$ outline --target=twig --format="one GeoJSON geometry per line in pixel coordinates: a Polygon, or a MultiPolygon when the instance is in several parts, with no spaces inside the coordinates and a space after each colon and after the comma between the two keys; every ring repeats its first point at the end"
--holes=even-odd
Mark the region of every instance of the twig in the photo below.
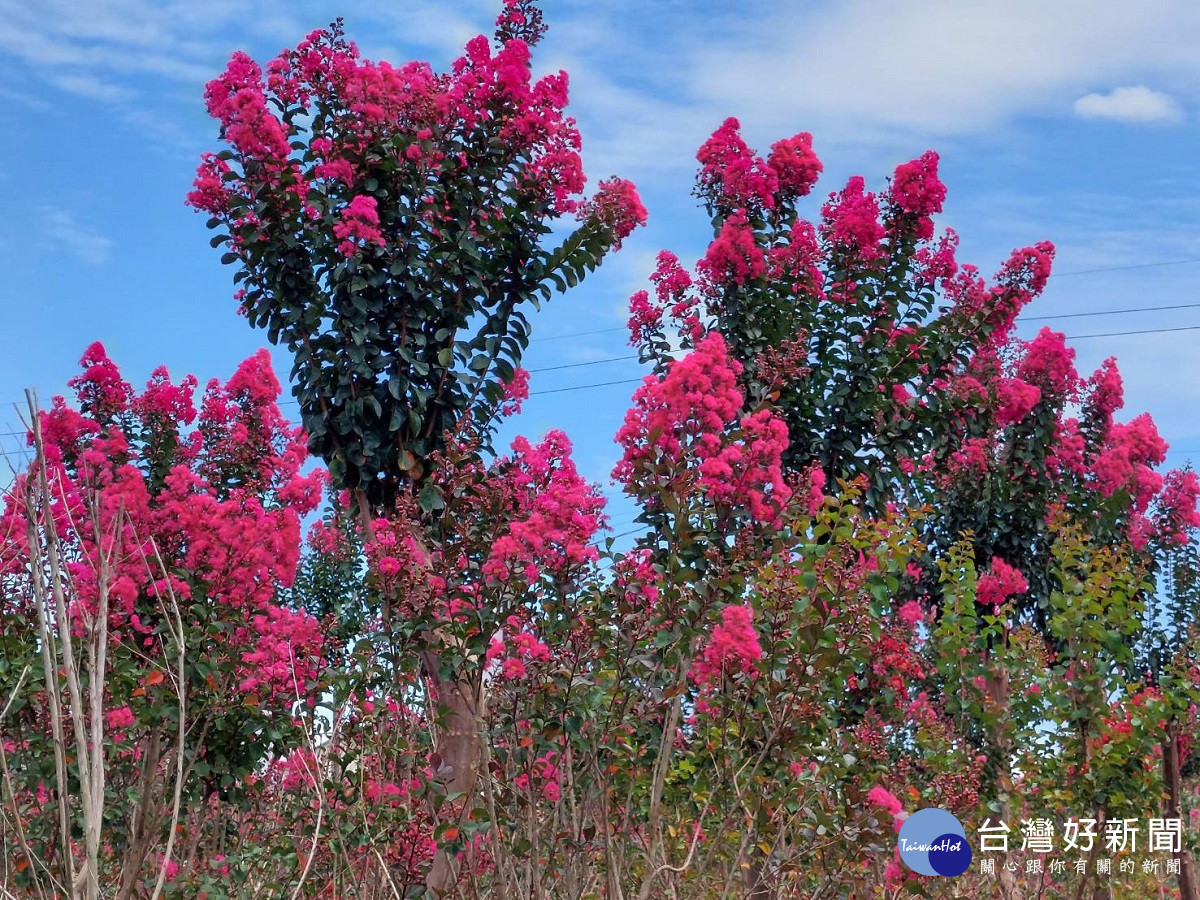
{"type": "MultiPolygon", "coordinates": [[[[151,541],[156,561],[163,576],[162,583],[167,585],[167,596],[170,600],[169,621],[172,636],[177,646],[177,671],[174,680],[179,705],[178,714],[178,744],[176,754],[176,774],[169,834],[151,900],[158,900],[164,886],[177,833],[181,807],[183,786],[185,778],[186,718],[187,697],[186,682],[186,637],[182,618],[174,592],[170,585],[167,571],[156,543],[151,541]]],[[[168,612],[160,591],[155,581],[155,593],[165,614],[168,612]]]]}

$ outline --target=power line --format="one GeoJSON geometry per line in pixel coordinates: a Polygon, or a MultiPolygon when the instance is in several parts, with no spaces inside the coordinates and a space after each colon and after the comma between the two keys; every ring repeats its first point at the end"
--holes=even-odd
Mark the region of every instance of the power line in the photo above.
{"type": "MultiPolygon", "coordinates": [[[[1103,267],[1081,270],[1052,273],[1050,278],[1064,278],[1112,272],[1164,267],[1187,264],[1200,263],[1200,257],[1147,263],[1103,267]]],[[[1175,306],[1153,307],[1048,316],[1028,317],[1037,320],[1148,311],[1154,311],[1189,308],[1199,308],[1200,304],[1186,304],[1175,306]]],[[[625,325],[607,328],[558,334],[549,336],[532,338],[530,342],[557,340],[611,333],[627,330],[625,325]]]]}
{"type": "Polygon", "coordinates": [[[1109,272],[1161,267],[1195,263],[1200,263],[1200,258],[1183,259],[1146,263],[1103,267],[1084,270],[1079,270],[1060,273],[1052,273],[1050,277],[1069,277],[1109,272]]]}
{"type": "MultiPolygon", "coordinates": [[[[1200,330],[1200,325],[1178,327],[1120,331],[1114,332],[1066,335],[1064,339],[1071,340],[1187,332],[1200,330]]],[[[546,395],[605,387],[641,383],[644,378],[632,378],[570,386],[559,388],[530,392],[530,396],[546,395]]],[[[611,358],[591,362],[567,364],[530,370],[532,372],[560,370],[608,362],[622,361],[637,358],[633,356],[611,358]]],[[[0,432],[0,436],[25,436],[25,431],[0,432]]],[[[297,400],[279,400],[278,405],[297,405],[297,400]]]]}
{"type": "Polygon", "coordinates": [[[553,394],[594,388],[641,383],[643,378],[635,378],[572,386],[539,391],[534,391],[530,392],[530,396],[553,394]]]}
{"type": "MultiPolygon", "coordinates": [[[[1114,332],[1066,335],[1065,339],[1072,340],[1187,332],[1200,330],[1200,325],[1176,327],[1120,331],[1114,332]]],[[[605,387],[641,383],[644,378],[632,378],[585,384],[530,392],[530,396],[546,395],[605,387]]],[[[566,364],[559,366],[530,370],[532,372],[568,369],[605,362],[613,362],[637,358],[633,356],[617,357],[591,362],[566,364]]],[[[25,436],[25,431],[0,432],[0,436],[25,436]]],[[[293,399],[279,401],[277,405],[297,405],[297,401],[293,399]]]]}
{"type": "Polygon", "coordinates": [[[1200,330],[1200,325],[1179,327],[1150,329],[1076,335],[1066,335],[1066,340],[1074,340],[1125,336],[1194,331],[1200,330]]]}
{"type": "MultiPolygon", "coordinates": [[[[1028,317],[1023,321],[1039,321],[1144,312],[1168,311],[1182,309],[1200,308],[1200,303],[1190,303],[1147,307],[1133,307],[1123,309],[1028,317]]],[[[1066,339],[1071,340],[1177,332],[1200,330],[1200,325],[1179,327],[1121,331],[1104,333],[1073,335],[1066,335],[1066,339]]],[[[610,363],[637,360],[637,355],[630,354],[622,356],[529,369],[530,374],[535,373],[566,370],[610,363]]],[[[639,382],[641,378],[605,382],[530,392],[532,396],[639,382]]],[[[617,328],[558,335],[546,340],[623,330],[623,328],[617,328]]],[[[278,400],[278,406],[296,406],[299,402],[292,398],[278,400]]],[[[0,431],[0,436],[24,436],[26,431],[0,431]]],[[[1175,263],[1161,263],[1142,266],[1113,268],[1139,268],[1154,265],[1169,265],[1175,263]]],[[[1063,274],[1088,274],[1108,269],[1063,274]]],[[[1189,259],[1176,262],[1190,262],[1189,259]]]]}
{"type": "MultiPolygon", "coordinates": [[[[530,392],[530,396],[544,395],[621,385],[638,384],[642,382],[644,378],[632,378],[564,387],[530,392]]],[[[27,431],[9,431],[0,433],[0,437],[23,437],[27,436],[27,431]]],[[[290,405],[294,406],[299,403],[295,399],[277,401],[278,406],[290,405]]],[[[289,420],[283,423],[290,426],[297,426],[303,423],[289,420]]]]}
{"type": "Polygon", "coordinates": [[[534,368],[527,370],[531,373],[545,372],[576,368],[601,364],[632,360],[637,360],[638,356],[633,354],[623,356],[613,357],[596,360],[558,365],[545,367],[534,368]]]}
{"type": "Polygon", "coordinates": [[[590,545],[599,547],[603,541],[610,540],[615,541],[621,538],[648,530],[642,527],[638,527],[615,535],[605,535],[602,537],[594,539],[590,545]]]}
{"type": "MultiPolygon", "coordinates": [[[[1121,309],[1024,317],[1026,321],[1042,321],[1058,319],[1200,308],[1200,303],[1183,304],[1143,307],[1133,307],[1121,309]]],[[[1200,258],[1185,259],[1107,267],[1058,273],[1054,273],[1049,277],[1068,277],[1118,271],[1170,266],[1200,262],[1200,258]]],[[[572,332],[532,338],[530,343],[627,331],[626,325],[606,328],[572,332]]],[[[531,369],[531,373],[563,370],[613,362],[635,360],[638,356],[631,354],[617,357],[531,369]]],[[[1075,339],[1198,330],[1200,325],[1181,328],[1150,329],[1142,331],[1130,331],[1091,335],[1067,336],[1075,339]]],[[[538,394],[549,393],[634,382],[630,381],[617,381],[545,391],[532,392],[538,394]]],[[[24,431],[0,432],[0,436],[25,435],[24,431]]],[[[279,401],[279,405],[296,405],[297,401],[290,399],[279,401]]]]}
{"type": "Polygon", "coordinates": [[[638,527],[612,536],[612,539],[615,540],[640,532],[647,530],[641,527],[638,527]]]}
{"type": "Polygon", "coordinates": [[[576,332],[570,332],[561,334],[531,338],[530,343],[536,343],[540,341],[546,341],[557,340],[623,331],[627,330],[627,326],[616,326],[614,327],[576,332]]]}
{"type": "MultiPolygon", "coordinates": [[[[1200,308],[1200,302],[1146,307],[1133,307],[1121,309],[1026,317],[1025,321],[1043,321],[1060,319],[1200,308]]],[[[1104,267],[1051,274],[1051,277],[1067,277],[1196,263],[1200,263],[1199,257],[1148,263],[1104,267]]],[[[1173,333],[1200,330],[1200,326],[1183,326],[1179,327],[1121,331],[1066,336],[1070,340],[1076,340],[1164,333],[1173,333]]],[[[531,396],[551,394],[636,383],[642,379],[625,379],[531,392],[531,396]]],[[[531,369],[531,373],[562,370],[637,359],[633,354],[624,356],[531,369]]],[[[531,343],[626,331],[625,325],[612,327],[553,335],[531,339],[531,343]]],[[[26,430],[0,431],[0,437],[26,437],[26,430]]],[[[298,405],[298,400],[288,399],[279,401],[278,405],[298,405]]]]}
{"type": "Polygon", "coordinates": [[[1060,319],[1110,315],[1145,312],[1152,312],[1185,309],[1200,308],[1200,303],[1183,304],[1145,307],[1135,307],[1112,310],[1094,311],[1066,314],[1047,315],[1023,317],[1025,321],[1042,321],[1060,319]]]}

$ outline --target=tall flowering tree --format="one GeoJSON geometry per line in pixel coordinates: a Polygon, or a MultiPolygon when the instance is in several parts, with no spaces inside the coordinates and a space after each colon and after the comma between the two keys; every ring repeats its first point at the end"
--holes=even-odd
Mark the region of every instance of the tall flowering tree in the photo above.
{"type": "MultiPolygon", "coordinates": [[[[1130,550],[1138,567],[1187,545],[1197,520],[1195,480],[1185,473],[1157,474],[1167,449],[1148,415],[1120,423],[1121,379],[1111,359],[1089,378],[1080,377],[1062,335],[1046,329],[1028,343],[1013,335],[1017,316],[1046,287],[1054,249],[1046,242],[1014,252],[990,284],[956,258],[957,235],[934,228],[946,194],[933,151],[897,167],[887,190],[876,195],[859,176],[829,195],[812,223],[801,216],[799,202],[811,190],[823,168],[806,133],[777,142],[761,157],[743,141],[737,121],[730,118],[700,147],[697,193],[714,222],[714,239],[692,271],[668,251],[660,253],[651,288],[631,298],[631,332],[643,359],[667,367],[676,341],[697,349],[718,333],[735,361],[748,412],[767,402],[787,428],[784,480],[819,471],[828,485],[863,477],[868,507],[877,515],[893,515],[895,504],[928,505],[937,512],[922,524],[927,549],[909,568],[898,607],[911,597],[916,613],[941,606],[943,574],[939,565],[966,534],[980,568],[976,613],[988,617],[1001,608],[1013,628],[1028,622],[1052,654],[1062,649],[1062,636],[1052,626],[1053,598],[1062,593],[1061,533],[1052,523],[1063,515],[1082,526],[1098,545],[1130,550]]],[[[1134,641],[1146,591],[1144,586],[1104,626],[1108,642],[1127,646],[1134,641]]],[[[999,709],[1009,703],[1008,676],[998,659],[988,683],[999,709]]],[[[993,753],[992,765],[1010,770],[1010,755],[993,753]]],[[[1003,628],[988,639],[1008,643],[1011,633],[1003,628]]],[[[1191,621],[1182,609],[1173,619],[1191,621]]]]}
{"type": "Polygon", "coordinates": [[[513,579],[537,582],[547,548],[568,554],[561,566],[585,564],[597,507],[577,481],[561,436],[537,446],[522,443],[493,473],[481,468],[495,416],[526,388],[519,364],[530,333],[526,310],[575,285],[646,218],[632,184],[612,177],[587,199],[576,122],[565,114],[568,76],[561,72],[533,80],[530,54],[545,30],[532,0],[506,0],[493,41],[477,35],[445,74],[417,61],[398,67],[364,60],[336,23],[261,67],[241,53],[206,89],[205,99],[230,148],[204,157],[189,203],[210,214],[227,262],[236,264],[240,306],[250,323],[292,351],[295,392],[312,451],[325,459],[335,486],[348,490],[383,605],[384,629],[412,634],[409,659],[418,658],[438,727],[433,774],[445,783],[440,826],[453,831],[431,862],[428,886],[445,892],[458,880],[458,827],[470,811],[481,780],[484,665],[503,656],[502,671],[516,672],[538,657],[537,640],[514,605],[513,579]],[[445,549],[461,528],[496,541],[485,559],[445,549]],[[510,495],[466,506],[478,479],[505,478],[510,495]],[[579,223],[560,241],[548,240],[565,216],[579,223]]]}

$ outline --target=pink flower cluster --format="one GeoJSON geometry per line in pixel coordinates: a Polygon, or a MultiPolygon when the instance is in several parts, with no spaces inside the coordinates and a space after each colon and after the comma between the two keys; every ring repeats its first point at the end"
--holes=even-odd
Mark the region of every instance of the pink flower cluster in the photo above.
{"type": "Polygon", "coordinates": [[[692,680],[702,687],[716,684],[725,675],[745,674],[753,679],[757,674],[757,663],[764,657],[756,630],[753,625],[753,611],[749,606],[729,605],[721,610],[721,622],[714,627],[709,640],[701,654],[693,663],[690,672],[692,680]]]}
{"type": "Polygon", "coordinates": [[[1020,422],[1029,414],[1041,399],[1041,389],[1018,378],[999,378],[994,387],[997,405],[997,422],[1001,427],[1020,422]]]}
{"type": "Polygon", "coordinates": [[[908,601],[897,610],[897,618],[900,622],[908,627],[913,628],[920,622],[924,620],[925,614],[920,605],[917,601],[908,601]]]}
{"type": "Polygon", "coordinates": [[[979,577],[976,586],[976,600],[980,605],[998,608],[1010,597],[1022,594],[1028,589],[1028,583],[1021,572],[998,557],[994,557],[991,561],[988,571],[979,577]]]}
{"type": "Polygon", "coordinates": [[[518,366],[514,371],[511,379],[503,385],[501,408],[501,414],[507,416],[514,415],[520,412],[523,402],[529,398],[530,371],[518,366]]]}
{"type": "Polygon", "coordinates": [[[1151,468],[1165,462],[1168,444],[1161,438],[1150,414],[1143,414],[1126,424],[1113,424],[1109,431],[1106,444],[1093,463],[1092,472],[1099,491],[1106,497],[1122,490],[1128,491],[1135,510],[1142,513],[1147,509],[1152,498],[1162,486],[1163,478],[1151,468]]]}
{"type": "Polygon", "coordinates": [[[1179,546],[1183,546],[1200,527],[1200,512],[1197,508],[1197,503],[1200,498],[1200,480],[1193,471],[1172,470],[1165,476],[1163,486],[1157,502],[1156,529],[1166,542],[1179,546]]]}
{"type": "Polygon", "coordinates": [[[714,332],[705,337],[689,355],[672,363],[662,380],[650,375],[636,392],[616,441],[625,449],[613,476],[635,491],[647,469],[666,473],[688,492],[687,482],[724,507],[744,506],[757,521],[773,521],[791,493],[783,479],[780,460],[787,445],[786,425],[767,409],[739,417],[744,399],[736,381],[742,366],[730,358],[721,334],[714,332]]]}
{"type": "Polygon", "coordinates": [[[885,234],[884,228],[879,219],[879,205],[874,194],[865,190],[865,180],[860,176],[852,176],[843,190],[833,194],[822,209],[821,235],[829,244],[861,262],[868,263],[879,260],[884,252],[880,244],[885,234]]]}
{"type": "Polygon", "coordinates": [[[136,717],[132,710],[127,704],[123,706],[110,708],[105,715],[105,722],[107,727],[111,729],[126,729],[132,727],[136,722],[136,717]]]}
{"type": "Polygon", "coordinates": [[[513,458],[498,461],[494,470],[504,481],[513,505],[507,530],[495,540],[481,571],[490,579],[505,581],[516,575],[531,584],[544,572],[557,575],[597,559],[599,554],[591,542],[602,521],[603,500],[596,488],[579,475],[571,458],[571,442],[561,431],[553,430],[536,446],[521,436],[513,441],[513,458]]]}
{"type": "Polygon", "coordinates": [[[531,773],[523,773],[514,777],[513,783],[517,788],[527,791],[536,783],[543,798],[552,803],[557,803],[561,796],[561,776],[557,763],[559,755],[557,751],[550,751],[539,756],[534,762],[531,773]]]}
{"type": "Polygon", "coordinates": [[[613,249],[620,249],[623,241],[638,227],[647,224],[647,212],[633,183],[629,180],[614,177],[600,182],[598,191],[591,201],[580,208],[577,215],[580,220],[591,221],[611,232],[614,238],[613,249]]]}
{"type": "Polygon", "coordinates": [[[723,206],[735,209],[741,207],[771,208],[774,204],[774,197],[779,187],[778,176],[772,168],[752,151],[741,137],[739,120],[730,117],[701,146],[696,157],[701,166],[698,178],[698,188],[702,195],[723,206]]]}
{"type": "Polygon", "coordinates": [[[792,294],[803,295],[805,299],[815,302],[825,299],[824,285],[825,277],[821,267],[823,259],[816,232],[812,224],[802,219],[797,219],[792,226],[786,243],[777,244],[769,249],[767,256],[767,273],[769,280],[790,283],[792,294]]]}
{"type": "Polygon", "coordinates": [[[1043,327],[1036,337],[1026,345],[1024,355],[1017,369],[1018,377],[1029,384],[1037,386],[1044,394],[1054,397],[1073,397],[1079,387],[1079,377],[1074,366],[1075,350],[1066,346],[1064,334],[1052,330],[1048,327],[1043,327]]]}
{"type": "Polygon", "coordinates": [[[1055,427],[1055,439],[1046,460],[1049,471],[1057,473],[1071,473],[1078,476],[1084,476],[1087,472],[1087,464],[1084,457],[1087,448],[1085,439],[1079,428],[1079,421],[1074,418],[1068,418],[1057,423],[1055,427]]]}
{"type": "Polygon", "coordinates": [[[913,222],[913,232],[919,240],[927,241],[933,237],[934,229],[932,215],[941,212],[946,193],[946,187],[938,177],[938,154],[931,150],[919,157],[896,168],[888,198],[893,208],[913,222]]]}
{"type": "Polygon", "coordinates": [[[506,638],[498,636],[491,640],[485,658],[485,663],[490,667],[498,664],[498,676],[506,680],[521,680],[527,675],[527,664],[545,663],[551,661],[552,655],[548,647],[533,633],[524,629],[519,619],[511,615],[506,622],[507,626],[513,633],[506,638]]]}
{"type": "Polygon", "coordinates": [[[253,647],[242,656],[241,667],[243,677],[238,688],[248,694],[265,690],[269,695],[289,699],[302,700],[308,696],[308,687],[316,680],[323,639],[320,623],[304,610],[296,611],[268,604],[264,612],[252,617],[253,647]]]}
{"type": "Polygon", "coordinates": [[[903,812],[903,805],[898,798],[884,787],[877,785],[870,790],[867,795],[867,800],[875,806],[879,808],[889,815],[894,817],[903,812]]]}
{"type": "Polygon", "coordinates": [[[773,209],[778,199],[791,200],[808,194],[822,171],[822,164],[813,151],[811,134],[803,133],[775,142],[767,159],[761,159],[742,139],[738,119],[730,117],[704,142],[696,157],[701,165],[698,177],[697,191],[712,207],[730,210],[743,209],[773,209]]]}
{"type": "Polygon", "coordinates": [[[917,248],[913,255],[915,280],[918,285],[932,286],[936,284],[947,284],[954,278],[959,268],[956,256],[959,239],[957,233],[947,228],[944,233],[934,245],[925,244],[917,248]]]}
{"type": "Polygon", "coordinates": [[[987,471],[995,449],[992,441],[985,437],[978,437],[965,439],[960,448],[951,455],[948,461],[948,468],[951,474],[959,477],[976,478],[987,471]]]}
{"type": "Polygon", "coordinates": [[[169,373],[165,366],[159,366],[154,369],[143,393],[131,402],[131,410],[145,421],[161,418],[164,427],[191,425],[197,414],[193,398],[198,382],[194,376],[185,376],[178,386],[170,381],[169,373]]]}
{"type": "Polygon", "coordinates": [[[695,340],[699,335],[700,323],[697,311],[698,298],[691,292],[692,278],[673,253],[663,250],[657,255],[655,272],[649,277],[654,285],[654,300],[647,291],[639,291],[630,298],[630,317],[628,324],[631,335],[630,344],[635,345],[647,343],[653,335],[660,331],[665,315],[669,315],[683,333],[695,340]]]}
{"type": "Polygon", "coordinates": [[[809,194],[823,170],[823,165],[812,149],[812,134],[805,132],[801,132],[789,138],[782,139],[772,144],[766,165],[776,174],[780,194],[790,198],[799,198],[809,194]]]}
{"type": "MultiPolygon", "coordinates": [[[[956,314],[971,320],[985,329],[985,335],[993,347],[1007,340],[1017,316],[1028,303],[1043,290],[1049,274],[1055,251],[1054,246],[1048,242],[1041,242],[1031,247],[1015,250],[998,272],[995,285],[989,288],[978,274],[978,268],[966,264],[942,284],[948,298],[952,303],[956,314]]],[[[953,261],[948,258],[943,260],[940,266],[953,261]]]]}
{"type": "Polygon", "coordinates": [[[728,283],[743,285],[764,275],[766,271],[765,253],[755,240],[755,236],[744,211],[740,210],[730,215],[724,222],[718,235],[710,244],[703,259],[696,266],[706,277],[714,295],[719,293],[719,286],[728,283]]]}
{"type": "Polygon", "coordinates": [[[233,55],[224,74],[208,83],[205,89],[205,100],[209,114],[220,121],[226,138],[246,159],[279,163],[287,159],[291,151],[287,133],[279,120],[269,109],[260,67],[245,52],[237,51],[233,55]]]}
{"type": "MultiPolygon", "coordinates": [[[[414,136],[420,139],[421,125],[431,124],[430,117],[438,106],[436,77],[428,65],[421,62],[410,62],[397,68],[384,61],[348,61],[343,57],[339,62],[340,74],[344,76],[343,89],[350,113],[358,122],[357,128],[389,133],[400,123],[410,123],[416,127],[414,136]]],[[[419,148],[419,144],[410,144],[409,151],[415,146],[419,148]]]]}
{"type": "Polygon", "coordinates": [[[514,37],[522,39],[531,45],[537,43],[545,33],[546,27],[543,23],[541,11],[533,0],[504,0],[504,8],[496,19],[497,38],[504,42],[514,37]]]}
{"type": "Polygon", "coordinates": [[[661,575],[655,568],[653,554],[648,548],[641,548],[619,558],[614,567],[616,583],[626,604],[631,608],[643,613],[653,609],[659,600],[661,575]]]}
{"type": "Polygon", "coordinates": [[[107,355],[104,346],[96,341],[88,347],[80,361],[84,371],[68,381],[68,386],[75,390],[82,412],[86,415],[106,423],[114,417],[128,409],[134,395],[132,386],[123,379],[118,368],[107,355]]]}
{"type": "Polygon", "coordinates": [[[340,219],[333,227],[334,236],[340,240],[338,250],[343,256],[352,257],[360,248],[356,241],[383,246],[385,242],[379,227],[380,223],[376,198],[366,195],[356,195],[341,213],[340,219]]]}
{"type": "Polygon", "coordinates": [[[567,78],[564,72],[546,76],[534,85],[530,83],[530,47],[521,39],[508,40],[493,57],[487,39],[480,35],[468,42],[466,55],[455,61],[447,95],[448,110],[452,119],[460,121],[464,132],[469,134],[489,115],[505,123],[501,137],[517,155],[530,157],[521,183],[532,193],[543,196],[557,213],[577,212],[581,203],[573,198],[583,190],[585,180],[579,155],[580,138],[573,119],[562,114],[567,101],[567,78]]]}
{"type": "Polygon", "coordinates": [[[400,509],[391,517],[375,519],[372,523],[370,539],[364,545],[369,570],[377,580],[378,587],[385,595],[401,599],[405,613],[417,614],[417,610],[423,611],[428,599],[430,556],[417,538],[417,528],[409,509],[400,509]]]}
{"type": "Polygon", "coordinates": [[[1056,249],[1051,242],[1043,241],[1032,246],[1015,250],[996,275],[996,281],[1007,288],[1019,290],[1030,298],[1039,294],[1043,291],[1051,272],[1056,249]]]}
{"type": "MultiPolygon", "coordinates": [[[[569,81],[562,71],[533,80],[529,44],[541,36],[540,13],[530,0],[509,3],[500,19],[498,48],[481,34],[470,40],[448,74],[436,74],[426,62],[411,62],[399,67],[362,59],[356,46],[342,37],[339,26],[314,32],[293,49],[284,51],[268,65],[265,85],[259,66],[244,53],[234,54],[224,75],[207,85],[206,100],[235,156],[231,164],[206,153],[187,203],[220,219],[230,228],[232,250],[300,231],[327,240],[348,258],[367,245],[384,243],[380,228],[381,208],[361,192],[366,171],[386,180],[392,197],[413,195],[417,221],[435,238],[450,216],[441,197],[427,187],[462,180],[485,162],[503,174],[505,204],[479,210],[474,227],[486,239],[487,222],[503,219],[510,199],[540,218],[580,211],[585,180],[580,155],[581,142],[575,120],[565,114],[569,81]],[[372,161],[393,158],[398,165],[384,177],[372,161]],[[306,146],[293,158],[292,141],[306,146]],[[285,110],[282,121],[272,110],[285,110]],[[495,158],[500,147],[506,159],[495,158]]],[[[614,178],[605,183],[583,213],[606,226],[616,246],[645,218],[645,209],[630,183],[614,178]]]]}
{"type": "Polygon", "coordinates": [[[1111,426],[1113,413],[1124,405],[1123,382],[1114,357],[1108,357],[1087,381],[1090,389],[1087,405],[1090,412],[1106,427],[1111,426]]]}
{"type": "Polygon", "coordinates": [[[233,194],[225,183],[232,179],[232,170],[228,163],[213,153],[203,153],[193,186],[186,199],[187,204],[199,210],[206,211],[213,215],[223,215],[227,213],[233,194]]]}
{"type": "Polygon", "coordinates": [[[630,343],[635,346],[646,342],[651,335],[659,331],[661,327],[663,318],[663,308],[651,301],[650,294],[643,289],[630,296],[630,317],[628,321],[628,326],[630,333],[630,343]]]}
{"type": "MultiPolygon", "coordinates": [[[[300,518],[317,507],[323,483],[323,473],[301,474],[306,458],[304,433],[287,427],[275,404],[280,390],[265,350],[243,363],[228,383],[210,382],[194,432],[181,431],[198,417],[193,401],[194,377],[173,385],[165,369],[156,369],[143,393],[135,393],[99,344],[93,344],[82,359],[85,371],[71,382],[84,412],[73,411],[60,396],[41,418],[48,463],[61,490],[53,511],[60,535],[70,544],[76,591],[69,614],[81,629],[94,619],[99,603],[99,555],[105,553],[109,570],[109,629],[115,643],[138,643],[140,653],[153,654],[153,634],[161,617],[160,596],[172,591],[182,610],[207,609],[203,616],[241,623],[211,654],[215,665],[223,660],[246,677],[253,671],[261,674],[254,690],[295,694],[307,690],[320,664],[321,635],[309,616],[279,607],[275,590],[292,582],[299,559],[300,518]],[[88,497],[96,499],[99,519],[88,516],[88,497]],[[275,676],[287,666],[287,684],[275,676]]],[[[24,535],[23,512],[12,494],[0,518],[6,534],[24,535]]],[[[9,545],[4,556],[14,565],[29,550],[9,545]]],[[[204,627],[187,612],[185,626],[204,627]]],[[[114,720],[128,720],[117,704],[114,720]]]]}

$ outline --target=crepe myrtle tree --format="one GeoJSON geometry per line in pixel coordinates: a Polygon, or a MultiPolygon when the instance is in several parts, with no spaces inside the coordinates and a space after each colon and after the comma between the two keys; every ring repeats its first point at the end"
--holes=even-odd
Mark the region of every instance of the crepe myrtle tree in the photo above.
{"type": "MultiPolygon", "coordinates": [[[[208,84],[204,97],[229,149],[203,158],[189,203],[210,214],[226,263],[236,264],[241,312],[294,355],[292,377],[311,451],[326,460],[333,484],[350,492],[367,548],[396,527],[409,526],[413,565],[429,567],[454,527],[438,470],[450,454],[465,471],[490,452],[489,437],[506,402],[526,392],[527,373],[518,368],[531,329],[524,311],[575,285],[647,217],[633,184],[615,177],[601,182],[597,193],[585,201],[579,131],[566,113],[568,76],[562,72],[532,79],[529,53],[546,29],[532,0],[505,0],[493,41],[477,35],[445,74],[420,61],[397,66],[363,60],[337,21],[261,67],[243,53],[235,53],[224,73],[208,84]],[[573,215],[579,224],[560,241],[550,241],[555,222],[573,215]]],[[[431,606],[423,619],[402,623],[418,636],[413,649],[437,710],[436,777],[444,780],[443,834],[468,806],[480,778],[483,658],[467,652],[460,623],[431,606]]],[[[438,847],[426,886],[444,893],[458,880],[459,860],[454,846],[438,847]]],[[[493,612],[506,602],[502,588],[485,583],[475,604],[493,612]]],[[[384,628],[389,628],[389,601],[384,597],[384,628]]]]}
{"type": "MultiPolygon", "coordinates": [[[[930,507],[922,526],[926,549],[910,568],[896,607],[911,600],[940,614],[945,601],[940,564],[967,534],[980,571],[975,616],[992,616],[1003,603],[1011,629],[1029,624],[1051,653],[1063,651],[1063,637],[1052,628],[1054,597],[1063,591],[1053,519],[1060,514],[1084,528],[1095,546],[1127,551],[1153,574],[1168,550],[1177,559],[1196,528],[1198,484],[1189,473],[1157,473],[1168,449],[1148,414],[1119,422],[1124,392],[1114,359],[1087,376],[1078,373],[1064,335],[1045,328],[1029,342],[1015,337],[1016,317],[1046,288],[1055,249],[1046,241],[1013,252],[990,283],[956,258],[957,236],[950,230],[938,236],[933,220],[947,195],[932,150],[897,167],[887,188],[876,195],[858,175],[830,195],[810,222],[799,206],[823,170],[807,132],[777,141],[763,157],[746,145],[736,119],[729,119],[700,147],[696,192],[713,221],[714,238],[692,270],[669,251],[660,252],[650,288],[631,297],[632,344],[662,371],[669,365],[677,342],[699,349],[719,333],[738,367],[747,412],[768,401],[788,428],[782,478],[803,478],[819,471],[829,486],[865,478],[867,506],[875,516],[893,515],[894,504],[930,507]]],[[[1140,634],[1135,617],[1101,622],[1113,644],[1131,645],[1140,634]]],[[[1158,619],[1174,621],[1172,648],[1183,646],[1187,604],[1175,601],[1158,619]]],[[[1003,709],[1011,700],[1002,666],[987,675],[992,699],[1003,709]]],[[[988,638],[1006,645],[1010,630],[1000,629],[988,638]]],[[[1010,765],[1005,753],[992,753],[1000,769],[1010,765]]]]}
{"type": "MultiPolygon", "coordinates": [[[[293,384],[312,452],[326,460],[335,483],[354,491],[366,510],[387,511],[408,485],[426,486],[427,460],[466,416],[487,423],[518,368],[531,328],[525,312],[580,281],[647,216],[632,184],[617,177],[600,182],[598,193],[585,200],[579,131],[566,109],[568,81],[564,71],[532,80],[529,53],[544,33],[540,12],[530,0],[507,0],[497,22],[495,44],[477,35],[445,74],[415,60],[400,66],[363,59],[335,21],[261,67],[243,52],[234,54],[225,72],[206,86],[205,100],[228,148],[204,156],[188,203],[210,215],[214,246],[225,246],[223,262],[235,265],[241,314],[293,354],[293,384]],[[552,239],[556,220],[573,215],[579,224],[561,240],[552,239]]],[[[443,505],[430,486],[419,497],[426,513],[443,505]]]]}
{"type": "MultiPolygon", "coordinates": [[[[1168,450],[1148,414],[1119,423],[1124,392],[1115,360],[1108,359],[1091,376],[1080,376],[1063,335],[1046,328],[1028,342],[1014,336],[1017,315],[1045,289],[1055,250],[1047,241],[1014,251],[989,284],[974,266],[957,261],[957,234],[937,232],[933,221],[947,195],[933,150],[897,167],[885,192],[872,193],[859,175],[831,194],[812,221],[803,217],[800,202],[811,192],[823,168],[807,132],[774,142],[765,158],[746,145],[736,119],[729,119],[700,147],[696,193],[713,220],[714,239],[691,271],[670,251],[660,252],[649,289],[631,297],[632,343],[662,370],[673,354],[675,335],[687,349],[720,332],[739,371],[748,411],[769,400],[787,427],[784,475],[821,471],[826,485],[865,476],[870,509],[882,515],[890,502],[937,505],[928,536],[932,551],[943,553],[970,529],[981,568],[997,558],[1023,580],[1016,611],[1044,627],[1050,560],[1046,519],[1053,504],[1063,502],[1102,540],[1146,551],[1165,542],[1174,544],[1196,513],[1196,479],[1155,473],[1168,450]]],[[[926,568],[926,591],[938,580],[932,558],[926,568]]]]}

